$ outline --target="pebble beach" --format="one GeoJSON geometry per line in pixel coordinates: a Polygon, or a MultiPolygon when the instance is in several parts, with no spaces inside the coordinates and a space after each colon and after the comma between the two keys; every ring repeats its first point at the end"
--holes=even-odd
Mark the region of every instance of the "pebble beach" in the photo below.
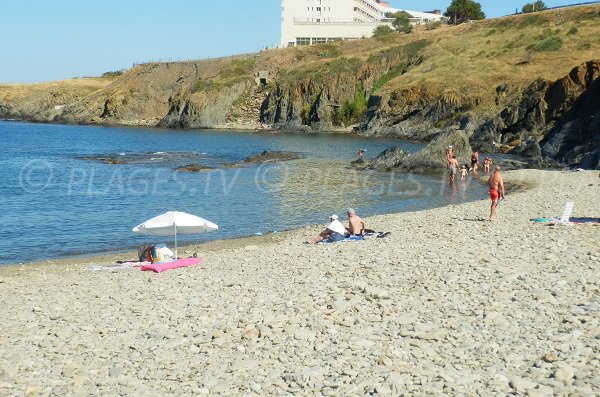
{"type": "Polygon", "coordinates": [[[91,266],[112,266],[119,260],[135,260],[135,253],[58,260],[0,267],[1,330],[0,335],[0,396],[61,396],[80,395],[175,396],[188,395],[351,396],[356,395],[407,396],[450,395],[461,396],[600,396],[600,224],[558,225],[530,222],[532,218],[560,216],[567,201],[574,201],[573,217],[600,217],[600,179],[597,172],[520,170],[503,173],[509,189],[493,223],[488,222],[490,199],[416,212],[385,215],[367,218],[367,228],[391,232],[388,237],[348,243],[307,245],[303,242],[319,233],[323,224],[259,237],[212,242],[180,249],[180,256],[196,253],[205,260],[201,265],[157,274],[135,268],[88,270],[91,266]]]}

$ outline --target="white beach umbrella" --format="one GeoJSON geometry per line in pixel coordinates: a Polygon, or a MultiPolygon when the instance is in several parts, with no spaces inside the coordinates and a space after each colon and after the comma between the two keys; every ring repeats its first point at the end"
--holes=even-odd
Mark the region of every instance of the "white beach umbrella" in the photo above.
{"type": "Polygon", "coordinates": [[[132,229],[133,232],[153,236],[167,236],[174,235],[175,243],[175,256],[177,259],[177,234],[193,234],[216,230],[219,229],[217,225],[203,218],[183,212],[174,211],[170,211],[150,219],[132,229]]]}

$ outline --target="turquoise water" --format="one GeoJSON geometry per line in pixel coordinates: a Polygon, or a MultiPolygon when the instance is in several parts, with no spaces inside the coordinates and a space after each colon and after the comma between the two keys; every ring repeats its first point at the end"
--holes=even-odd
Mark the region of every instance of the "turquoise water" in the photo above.
{"type": "MultiPolygon", "coordinates": [[[[360,146],[367,149],[366,158],[374,156],[389,146],[398,145],[409,151],[415,151],[423,145],[390,139],[369,139],[343,134],[291,134],[198,130],[174,130],[33,124],[17,122],[0,122],[0,133],[4,150],[1,158],[0,193],[2,204],[0,231],[5,249],[0,251],[0,264],[6,264],[131,248],[146,242],[162,242],[133,234],[130,229],[143,221],[170,210],[184,211],[201,216],[218,224],[221,228],[215,232],[179,237],[180,243],[237,237],[289,229],[309,224],[324,223],[332,212],[342,216],[345,207],[354,207],[362,216],[423,209],[485,197],[485,189],[478,183],[457,184],[453,189],[447,186],[445,175],[411,175],[399,173],[358,172],[348,167],[360,146]],[[302,153],[306,158],[288,162],[225,168],[224,164],[238,161],[264,150],[282,150],[302,153]],[[215,168],[212,172],[198,173],[175,172],[175,167],[193,162],[215,168]],[[95,157],[126,158],[127,164],[106,164],[95,157]]],[[[161,241],[172,245],[170,238],[161,241]]]]}

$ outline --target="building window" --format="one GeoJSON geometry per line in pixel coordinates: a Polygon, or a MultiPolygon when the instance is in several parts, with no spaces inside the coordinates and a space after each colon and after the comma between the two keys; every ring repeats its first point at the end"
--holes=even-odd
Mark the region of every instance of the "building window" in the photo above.
{"type": "Polygon", "coordinates": [[[327,39],[325,38],[312,38],[312,44],[323,44],[327,42],[327,39]]]}
{"type": "Polygon", "coordinates": [[[298,46],[311,45],[310,38],[304,37],[299,37],[297,38],[296,39],[296,45],[298,46]]]}

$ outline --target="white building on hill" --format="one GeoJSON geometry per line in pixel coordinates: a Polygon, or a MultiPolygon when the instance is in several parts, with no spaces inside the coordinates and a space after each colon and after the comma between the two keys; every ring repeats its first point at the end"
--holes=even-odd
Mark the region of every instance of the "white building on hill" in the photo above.
{"type": "Polygon", "coordinates": [[[281,47],[317,44],[344,39],[355,39],[365,37],[371,37],[375,28],[380,25],[391,25],[391,20],[384,15],[404,10],[412,16],[411,23],[420,24],[447,19],[439,11],[431,12],[420,12],[393,8],[386,2],[379,0],[282,0],[281,47]]]}

